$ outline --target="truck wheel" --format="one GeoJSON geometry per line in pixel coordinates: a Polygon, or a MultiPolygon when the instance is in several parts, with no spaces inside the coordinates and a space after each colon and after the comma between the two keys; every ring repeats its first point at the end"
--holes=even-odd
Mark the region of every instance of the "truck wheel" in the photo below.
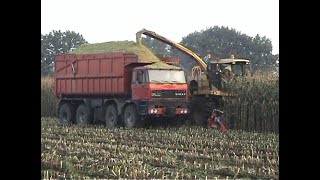
{"type": "Polygon", "coordinates": [[[66,124],[64,125],[70,124],[75,121],[75,112],[74,108],[75,109],[73,105],[69,103],[66,103],[62,105],[59,110],[59,120],[61,124],[66,124]]]}
{"type": "Polygon", "coordinates": [[[124,112],[124,123],[125,127],[130,128],[138,127],[139,119],[139,115],[137,113],[135,105],[132,104],[127,106],[124,112]]]}
{"type": "Polygon", "coordinates": [[[90,109],[86,104],[82,104],[77,108],[76,117],[76,123],[79,125],[86,125],[91,123],[92,121],[92,114],[90,109]]]}
{"type": "Polygon", "coordinates": [[[116,106],[113,104],[111,104],[107,106],[105,114],[105,123],[106,127],[111,128],[116,127],[118,123],[118,115],[116,106]]]}

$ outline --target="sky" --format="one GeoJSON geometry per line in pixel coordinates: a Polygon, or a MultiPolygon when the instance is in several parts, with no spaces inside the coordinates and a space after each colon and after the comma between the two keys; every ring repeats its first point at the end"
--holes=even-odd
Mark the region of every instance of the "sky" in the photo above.
{"type": "Polygon", "coordinates": [[[177,0],[41,0],[41,34],[45,35],[54,30],[66,31],[67,30],[74,31],[81,34],[90,43],[98,43],[112,41],[119,41],[128,40],[135,41],[136,33],[140,30],[145,28],[176,42],[180,42],[182,38],[193,32],[216,26],[223,26],[235,29],[235,30],[252,37],[257,35],[266,37],[271,40],[273,48],[272,54],[279,54],[279,0],[177,0]]]}

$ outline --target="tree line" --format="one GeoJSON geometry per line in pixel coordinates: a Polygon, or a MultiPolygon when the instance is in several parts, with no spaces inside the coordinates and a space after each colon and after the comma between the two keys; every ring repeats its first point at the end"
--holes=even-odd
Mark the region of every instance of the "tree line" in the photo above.
{"type": "Polygon", "coordinates": [[[81,34],[77,33],[74,31],[70,31],[68,30],[64,32],[54,30],[48,34],[42,35],[41,33],[41,74],[44,75],[49,75],[53,73],[54,71],[54,67],[55,63],[54,59],[57,54],[62,54],[67,53],[79,47],[80,45],[88,43],[83,37],[81,34]]]}
{"type": "MultiPolygon", "coordinates": [[[[223,27],[215,26],[199,31],[193,32],[182,38],[181,44],[198,54],[200,57],[204,57],[208,54],[211,54],[213,59],[229,58],[232,53],[237,58],[249,59],[251,61],[253,70],[270,70],[277,71],[279,64],[279,54],[272,54],[272,43],[270,39],[264,36],[262,37],[257,34],[255,37],[251,37],[232,28],[221,26],[223,27]]],[[[64,32],[54,30],[48,34],[41,35],[41,74],[44,75],[52,74],[54,71],[54,55],[67,53],[79,47],[80,45],[88,43],[81,34],[68,30],[64,32]]],[[[194,66],[196,62],[176,49],[149,37],[143,37],[142,41],[144,45],[148,47],[154,54],[164,56],[179,56],[181,60],[181,66],[186,69],[190,69],[194,66]]]]}

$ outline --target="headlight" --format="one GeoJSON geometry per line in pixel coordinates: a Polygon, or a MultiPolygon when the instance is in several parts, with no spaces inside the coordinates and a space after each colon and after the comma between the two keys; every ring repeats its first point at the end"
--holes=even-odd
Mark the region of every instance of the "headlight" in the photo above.
{"type": "Polygon", "coordinates": [[[189,111],[187,109],[183,109],[179,112],[182,114],[185,114],[189,111]]]}
{"type": "Polygon", "coordinates": [[[157,113],[157,109],[151,109],[150,112],[152,114],[156,114],[157,113]]]}

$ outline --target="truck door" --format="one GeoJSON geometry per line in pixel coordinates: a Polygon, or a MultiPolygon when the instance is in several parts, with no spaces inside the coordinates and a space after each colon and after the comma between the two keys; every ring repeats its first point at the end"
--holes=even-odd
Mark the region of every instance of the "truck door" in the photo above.
{"type": "Polygon", "coordinates": [[[134,70],[133,72],[131,88],[132,90],[132,99],[137,100],[142,100],[149,99],[149,93],[147,85],[148,85],[147,80],[147,74],[145,70],[134,70]]]}

